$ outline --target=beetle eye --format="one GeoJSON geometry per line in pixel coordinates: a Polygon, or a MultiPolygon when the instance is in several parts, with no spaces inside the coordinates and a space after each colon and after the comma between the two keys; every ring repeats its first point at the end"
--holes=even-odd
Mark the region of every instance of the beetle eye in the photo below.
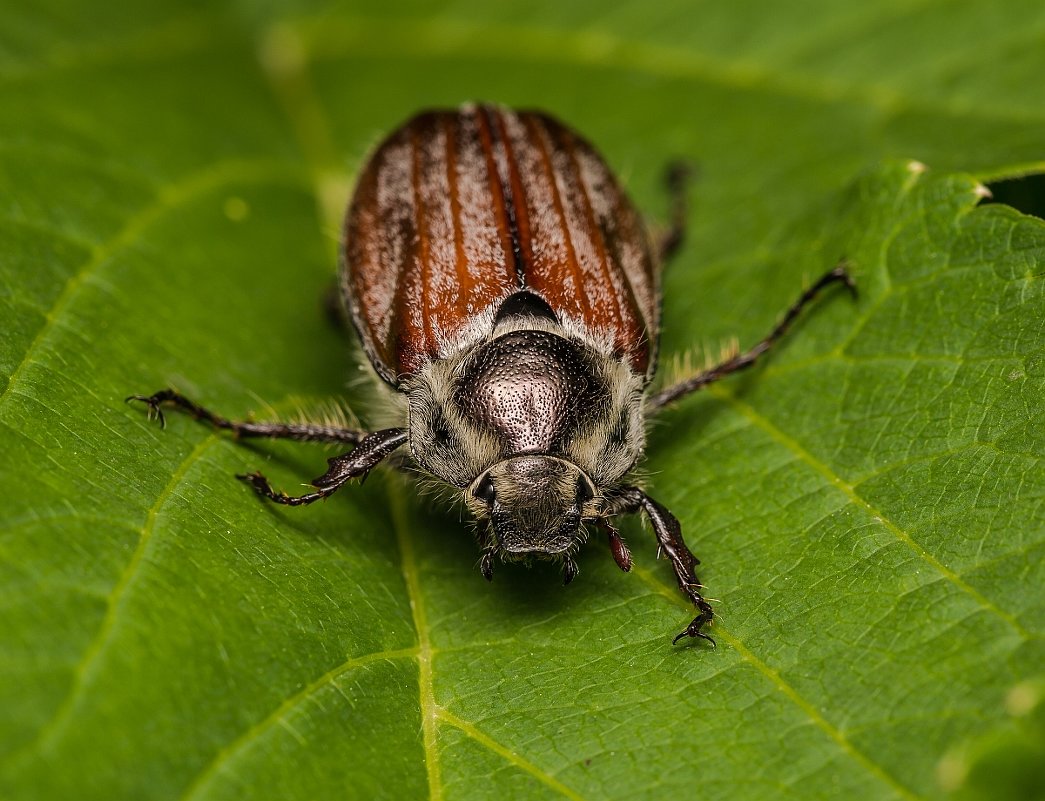
{"type": "Polygon", "coordinates": [[[491,477],[487,474],[473,492],[473,496],[491,506],[493,505],[496,495],[494,485],[491,477]]]}
{"type": "Polygon", "coordinates": [[[578,506],[581,506],[594,498],[594,494],[587,480],[583,476],[578,479],[577,488],[576,499],[578,506]]]}

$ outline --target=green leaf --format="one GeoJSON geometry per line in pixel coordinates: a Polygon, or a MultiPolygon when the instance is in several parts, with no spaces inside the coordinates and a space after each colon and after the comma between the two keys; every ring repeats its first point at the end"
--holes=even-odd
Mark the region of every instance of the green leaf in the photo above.
{"type": "Polygon", "coordinates": [[[1045,403],[1045,223],[999,204],[985,204],[982,182],[1045,170],[1045,8],[1039,3],[728,4],[460,3],[453,6],[144,2],[125,8],[17,0],[0,34],[0,489],[0,796],[6,799],[433,798],[939,798],[952,789],[954,755],[983,732],[1003,731],[1033,755],[1037,736],[1011,724],[1005,699],[1042,672],[1045,619],[1045,403]],[[259,468],[289,490],[321,472],[327,452],[310,446],[238,444],[174,413],[163,431],[123,397],[172,385],[229,417],[287,415],[343,397],[367,419],[356,346],[325,321],[319,300],[333,277],[340,216],[358,163],[378,138],[418,108],[479,98],[548,108],[600,146],[652,219],[665,210],[659,173],[677,155],[699,163],[687,246],[666,275],[664,366],[691,347],[757,341],[808,281],[846,256],[859,283],[860,297],[826,296],[763,365],[665,411],[651,431],[647,485],[681,520],[716,605],[718,650],[669,640],[692,617],[646,531],[626,525],[637,567],[622,575],[597,536],[581,555],[581,576],[565,590],[551,567],[503,568],[487,586],[467,524],[396,475],[381,475],[306,509],[262,505],[232,474],[259,468]]]}

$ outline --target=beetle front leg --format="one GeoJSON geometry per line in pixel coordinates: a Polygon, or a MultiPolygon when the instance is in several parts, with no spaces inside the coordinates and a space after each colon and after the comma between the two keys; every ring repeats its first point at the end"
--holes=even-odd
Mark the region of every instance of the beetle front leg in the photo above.
{"type": "Polygon", "coordinates": [[[672,564],[680,591],[695,605],[699,613],[682,632],[673,639],[673,645],[686,636],[704,639],[715,646],[715,640],[701,630],[713,620],[713,608],[700,592],[701,587],[694,570],[699,561],[691,552],[683,539],[679,522],[669,510],[636,487],[627,487],[617,499],[609,514],[632,513],[642,510],[648,516],[662,552],[667,555],[672,564]]]}
{"type": "Polygon", "coordinates": [[[378,431],[367,435],[357,447],[350,452],[328,459],[328,471],[311,482],[318,491],[299,496],[291,496],[273,489],[263,474],[257,472],[236,476],[241,480],[251,485],[258,494],[280,504],[294,506],[308,504],[331,495],[352,478],[360,477],[364,480],[371,470],[408,440],[405,429],[393,428],[378,431]]]}

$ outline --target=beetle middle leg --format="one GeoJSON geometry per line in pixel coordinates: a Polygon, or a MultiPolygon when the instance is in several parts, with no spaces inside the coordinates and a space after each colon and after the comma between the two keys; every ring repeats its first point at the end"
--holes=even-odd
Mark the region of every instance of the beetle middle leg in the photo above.
{"type": "Polygon", "coordinates": [[[824,274],[799,297],[769,334],[748,351],[736,355],[688,379],[684,380],[649,397],[646,402],[648,411],[654,411],[719,380],[733,373],[750,367],[784,335],[801,312],[825,288],[832,284],[842,283],[855,295],[855,284],[844,262],[824,274]]]}
{"type": "Polygon", "coordinates": [[[291,496],[273,489],[264,475],[259,472],[237,475],[237,478],[251,485],[258,494],[280,504],[294,506],[305,505],[329,496],[351,479],[358,477],[364,480],[370,471],[406,442],[408,438],[406,431],[400,428],[392,428],[370,433],[350,452],[328,459],[328,471],[311,481],[317,491],[299,496],[291,496]]]}
{"type": "MultiPolygon", "coordinates": [[[[408,440],[406,431],[396,428],[370,432],[312,423],[296,423],[233,421],[210,411],[173,389],[164,389],[150,396],[132,395],[125,400],[146,403],[150,415],[158,418],[162,427],[165,423],[162,407],[166,404],[184,411],[216,428],[229,431],[238,438],[290,439],[295,441],[349,444],[357,446],[351,451],[328,460],[328,471],[311,482],[318,491],[300,496],[291,496],[273,489],[266,478],[259,472],[236,476],[252,486],[257,493],[275,502],[293,506],[307,504],[328,496],[353,477],[364,477],[375,467],[408,440]]],[[[395,466],[406,469],[402,463],[395,466]]]]}
{"type": "Polygon", "coordinates": [[[683,538],[679,522],[671,512],[637,487],[626,487],[608,510],[608,514],[634,513],[641,510],[645,512],[651,523],[661,551],[668,556],[674,570],[680,591],[691,601],[698,610],[698,614],[683,631],[673,639],[673,645],[685,637],[701,638],[715,646],[715,639],[701,630],[712,621],[714,615],[712,607],[699,591],[702,587],[695,574],[695,566],[700,562],[689,549],[683,538]]]}

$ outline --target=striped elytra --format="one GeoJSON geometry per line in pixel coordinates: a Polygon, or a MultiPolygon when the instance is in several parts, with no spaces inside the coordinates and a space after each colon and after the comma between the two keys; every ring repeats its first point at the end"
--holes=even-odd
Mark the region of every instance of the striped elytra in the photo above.
{"type": "Polygon", "coordinates": [[[544,299],[562,324],[583,330],[647,380],[653,372],[659,311],[657,273],[644,223],[599,154],[579,135],[546,114],[488,105],[468,105],[455,110],[426,111],[415,116],[381,142],[362,169],[346,219],[341,282],[344,299],[371,362],[381,377],[393,385],[467,344],[475,326],[486,327],[503,300],[524,289],[544,299]]]}

